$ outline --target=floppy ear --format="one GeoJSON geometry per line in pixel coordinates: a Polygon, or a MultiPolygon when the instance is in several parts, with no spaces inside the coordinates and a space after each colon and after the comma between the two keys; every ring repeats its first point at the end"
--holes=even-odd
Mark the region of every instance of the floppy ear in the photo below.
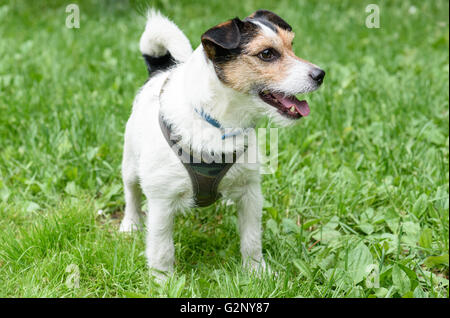
{"type": "Polygon", "coordinates": [[[238,48],[241,39],[241,35],[239,26],[243,23],[239,18],[234,18],[234,19],[227,21],[216,26],[210,29],[203,34],[201,38],[202,44],[206,53],[208,57],[212,60],[216,59],[217,57],[224,56],[230,53],[229,51],[238,48]]]}
{"type": "Polygon", "coordinates": [[[266,10],[258,10],[249,16],[248,18],[252,19],[264,19],[278,26],[282,29],[289,31],[292,31],[292,27],[285,21],[280,17],[274,13],[270,11],[266,10]]]}

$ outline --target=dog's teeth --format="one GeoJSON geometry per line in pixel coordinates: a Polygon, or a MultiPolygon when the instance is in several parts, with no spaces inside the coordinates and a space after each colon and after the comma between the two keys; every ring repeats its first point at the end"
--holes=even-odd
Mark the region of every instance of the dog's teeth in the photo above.
{"type": "Polygon", "coordinates": [[[290,111],[294,113],[295,111],[295,107],[293,106],[291,106],[290,111]]]}

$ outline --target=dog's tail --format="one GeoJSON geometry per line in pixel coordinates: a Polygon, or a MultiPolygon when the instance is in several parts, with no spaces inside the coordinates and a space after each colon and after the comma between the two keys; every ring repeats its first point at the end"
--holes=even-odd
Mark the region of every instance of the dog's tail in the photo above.
{"type": "Polygon", "coordinates": [[[140,39],[140,50],[146,62],[149,75],[157,71],[163,71],[174,65],[178,62],[185,62],[192,53],[192,48],[190,42],[181,30],[170,20],[159,12],[152,9],[147,13],[147,21],[145,29],[140,39]]]}

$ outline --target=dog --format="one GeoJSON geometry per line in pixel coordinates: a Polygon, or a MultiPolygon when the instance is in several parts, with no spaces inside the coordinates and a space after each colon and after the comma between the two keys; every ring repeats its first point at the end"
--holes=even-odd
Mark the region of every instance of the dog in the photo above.
{"type": "Polygon", "coordinates": [[[122,173],[126,206],[120,228],[121,233],[142,229],[141,195],[145,194],[149,210],[146,217],[146,255],[149,268],[164,277],[173,272],[174,256],[174,245],[172,236],[174,216],[197,206],[209,205],[219,198],[234,202],[237,208],[240,237],[240,249],[244,266],[252,270],[264,270],[266,266],[263,256],[261,243],[262,231],[261,221],[263,198],[261,190],[259,163],[247,162],[215,166],[219,171],[220,177],[214,176],[208,179],[200,171],[205,167],[212,167],[204,163],[196,166],[182,161],[174,145],[188,150],[188,160],[199,154],[236,155],[237,149],[246,149],[251,146],[243,133],[237,133],[226,139],[224,127],[240,132],[254,126],[259,119],[266,116],[274,123],[283,127],[298,123],[299,119],[308,115],[310,111],[308,103],[297,99],[295,95],[314,91],[321,86],[325,73],[321,68],[296,56],[292,50],[294,34],[290,25],[276,14],[266,10],[259,10],[242,20],[235,18],[212,27],[201,36],[201,43],[194,51],[186,36],[174,23],[157,11],[151,10],[148,14],[145,30],[141,36],[139,46],[149,72],[149,79],[137,94],[133,104],[132,113],[126,125],[122,166],[122,173]],[[179,137],[179,142],[175,142],[170,135],[179,137]]]}

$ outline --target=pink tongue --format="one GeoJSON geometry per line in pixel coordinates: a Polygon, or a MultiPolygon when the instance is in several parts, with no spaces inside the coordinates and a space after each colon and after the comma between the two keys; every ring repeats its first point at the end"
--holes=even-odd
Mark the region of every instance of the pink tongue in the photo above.
{"type": "Polygon", "coordinates": [[[304,100],[299,100],[294,96],[285,97],[283,94],[279,94],[273,93],[273,94],[277,99],[280,102],[287,108],[292,108],[290,107],[294,106],[298,113],[304,117],[308,116],[310,112],[310,109],[308,103],[304,100]]]}

